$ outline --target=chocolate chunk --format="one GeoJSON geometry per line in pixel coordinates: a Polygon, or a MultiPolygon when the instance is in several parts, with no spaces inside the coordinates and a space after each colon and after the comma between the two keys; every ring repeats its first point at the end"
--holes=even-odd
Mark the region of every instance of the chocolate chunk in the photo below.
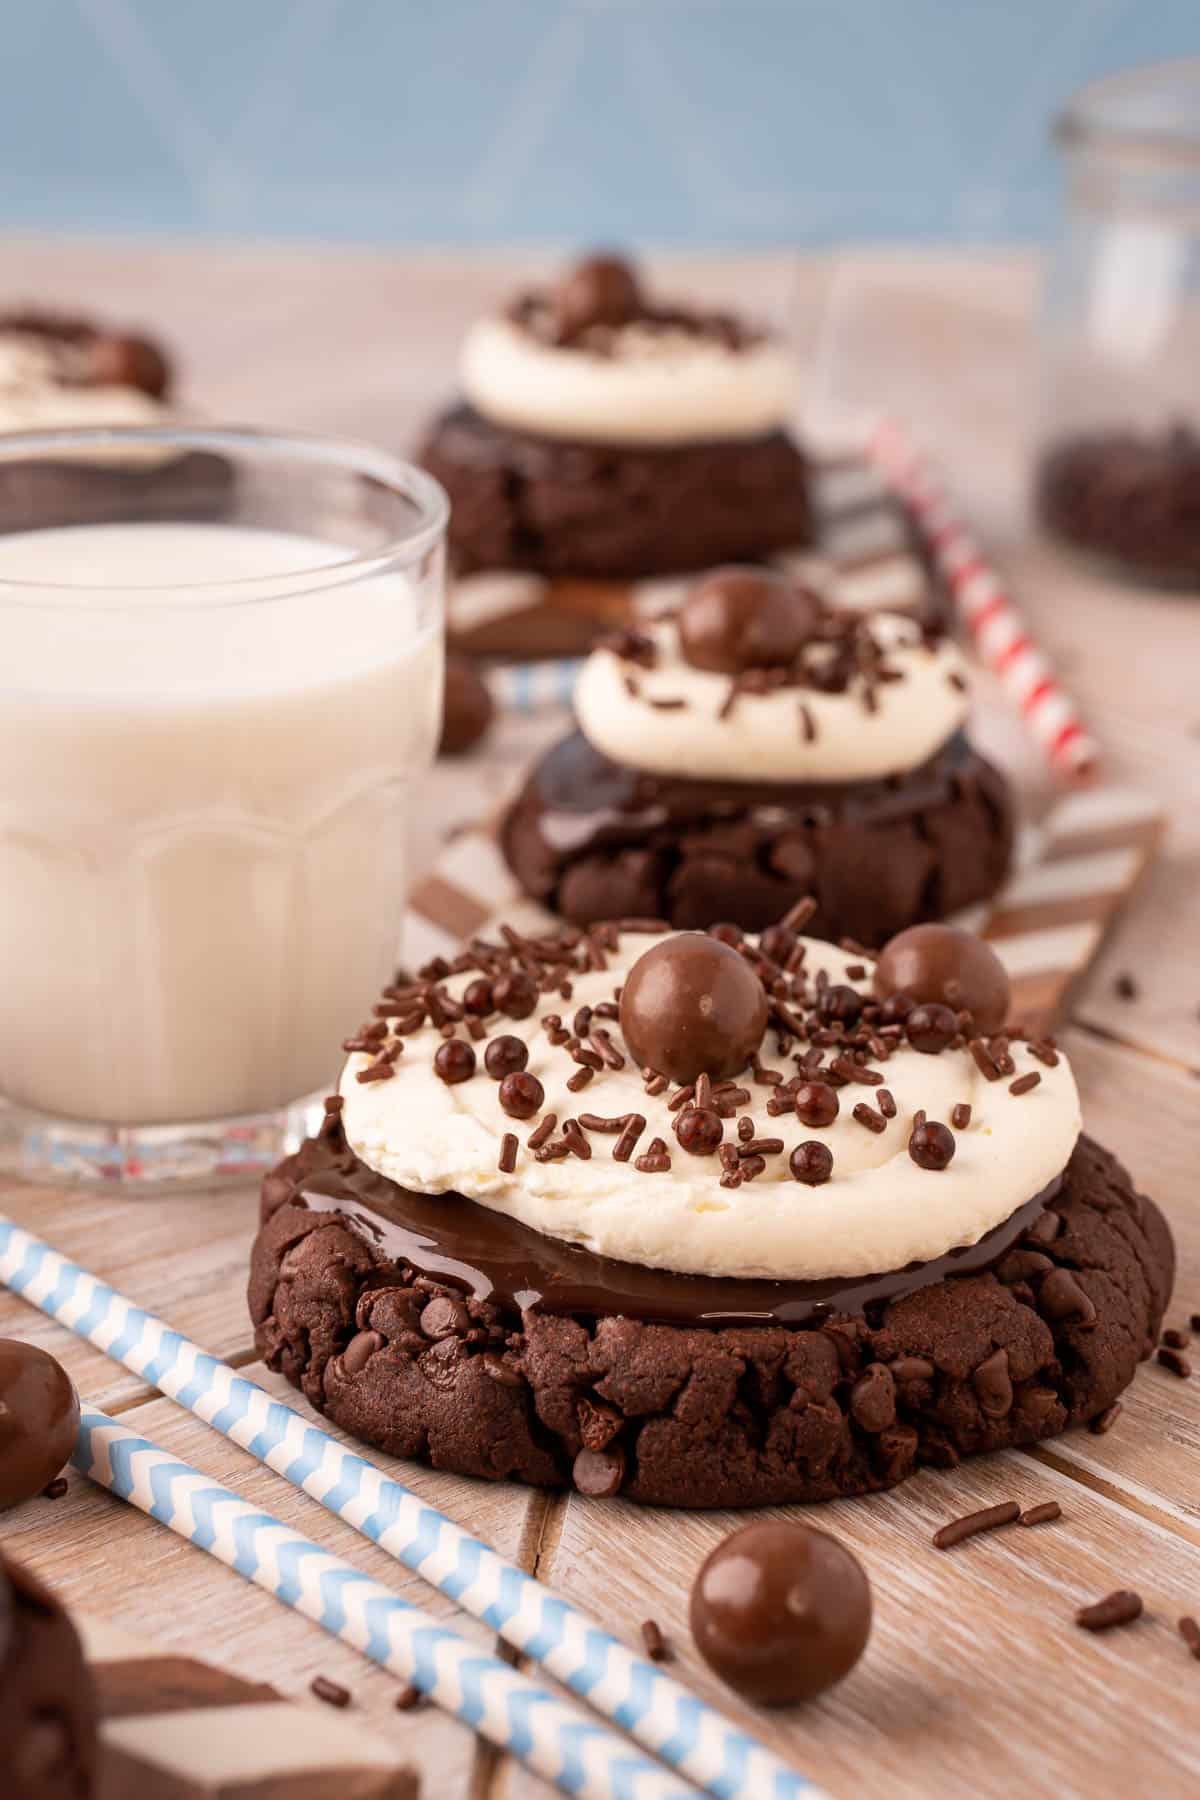
{"type": "Polygon", "coordinates": [[[479,742],[490,726],[495,710],[490,691],[476,667],[468,658],[451,654],[445,659],[443,712],[439,754],[452,756],[462,754],[479,742]]]}
{"type": "Polygon", "coordinates": [[[37,1497],[60,1472],[73,1451],[79,1428],[79,1400],[70,1378],[56,1359],[35,1345],[12,1339],[0,1339],[0,1511],[37,1497]]]}
{"type": "Polygon", "coordinates": [[[373,1355],[384,1346],[385,1340],[380,1332],[373,1330],[363,1330],[351,1339],[342,1353],[342,1366],[345,1373],[352,1377],[359,1375],[373,1355]]]}
{"type": "Polygon", "coordinates": [[[794,1098],[795,1111],[802,1123],[812,1128],[826,1127],[832,1124],[838,1113],[840,1104],[837,1091],[825,1082],[814,1080],[802,1083],[796,1090],[794,1098]]]}
{"type": "Polygon", "coordinates": [[[781,667],[792,663],[805,643],[819,630],[824,610],[817,596],[788,578],[759,568],[731,566],[715,570],[689,589],[678,615],[680,646],[684,659],[695,668],[737,675],[753,668],[781,667]]]}
{"type": "Polygon", "coordinates": [[[525,1070],[528,1060],[528,1047],[524,1040],[512,1034],[503,1034],[489,1040],[484,1053],[484,1066],[489,1076],[501,1082],[506,1076],[525,1070]]]}
{"type": "Polygon", "coordinates": [[[1042,1316],[1055,1323],[1071,1322],[1081,1326],[1092,1326],[1096,1320],[1096,1308],[1071,1271],[1065,1268],[1055,1268],[1042,1280],[1038,1293],[1038,1308],[1042,1316]]]}
{"type": "Polygon", "coordinates": [[[464,1303],[449,1296],[440,1296],[431,1300],[422,1311],[420,1317],[420,1327],[425,1336],[436,1341],[463,1334],[470,1328],[470,1317],[464,1303]]]}
{"type": "Polygon", "coordinates": [[[972,1382],[982,1411],[987,1417],[997,1419],[1006,1417],[1013,1407],[1013,1388],[1010,1374],[1008,1352],[1003,1348],[999,1348],[977,1366],[972,1375],[972,1382]]]}
{"type": "Polygon", "coordinates": [[[872,1606],[870,1585],[858,1559],[835,1537],[804,1523],[763,1521],[742,1528],[720,1543],[703,1564],[691,1588],[690,1623],[697,1649],[719,1677],[749,1701],[764,1705],[783,1705],[810,1699],[839,1683],[857,1663],[869,1638],[872,1606]]]}
{"type": "Polygon", "coordinates": [[[613,1445],[604,1450],[596,1451],[585,1448],[581,1449],[575,1458],[572,1469],[572,1477],[576,1490],[589,1497],[600,1498],[612,1497],[619,1491],[625,1477],[625,1457],[619,1445],[613,1445]]]}
{"type": "Polygon", "coordinates": [[[441,1080],[450,1086],[467,1081],[474,1075],[476,1068],[476,1054],[470,1043],[460,1038],[450,1038],[439,1045],[433,1060],[434,1070],[441,1080]]]}
{"type": "Polygon", "coordinates": [[[894,1423],[896,1415],[895,1380],[888,1366],[880,1362],[869,1366],[853,1385],[850,1397],[850,1413],[855,1422],[867,1433],[879,1433],[894,1423]]]}
{"type": "Polygon", "coordinates": [[[920,924],[901,932],[886,944],[875,967],[874,992],[881,1001],[902,993],[921,1004],[934,1003],[971,1014],[976,1032],[985,1035],[999,1031],[1005,1023],[1011,1002],[1011,983],[1002,962],[989,945],[969,932],[943,924],[920,924]]]}
{"type": "Polygon", "coordinates": [[[758,976],[738,952],[707,934],[686,931],[663,938],[640,956],[626,976],[620,1000],[620,1027],[638,1066],[647,1066],[685,1085],[704,1073],[714,1080],[738,1074],[759,1049],[767,1023],[767,997],[758,976]]]}

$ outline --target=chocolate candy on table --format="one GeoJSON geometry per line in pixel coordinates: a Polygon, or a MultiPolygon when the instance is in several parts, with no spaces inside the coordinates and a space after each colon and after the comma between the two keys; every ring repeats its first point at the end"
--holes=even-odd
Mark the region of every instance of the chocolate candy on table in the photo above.
{"type": "Polygon", "coordinates": [[[663,937],[637,959],[625,979],[620,1004],[620,1029],[636,1062],[678,1082],[691,1083],[702,1073],[717,1081],[744,1069],[760,1046],[767,1024],[767,999],[761,982],[744,958],[727,945],[702,932],[686,932],[663,937]]]}
{"type": "Polygon", "coordinates": [[[62,1470],[75,1446],[79,1428],[79,1401],[74,1387],[64,1368],[44,1350],[19,1340],[0,1339],[0,1510],[10,1508],[39,1495],[62,1470]]]}
{"type": "Polygon", "coordinates": [[[678,626],[682,655],[692,666],[709,671],[736,674],[752,668],[788,666],[820,624],[822,609],[817,597],[787,577],[754,567],[729,566],[712,571],[690,589],[679,611],[678,626]]]}
{"type": "Polygon", "coordinates": [[[839,1540],[819,1529],[797,1522],[766,1521],[745,1527],[723,1540],[703,1563],[690,1592],[690,1623],[697,1649],[716,1673],[746,1699],[765,1705],[783,1705],[814,1698],[844,1678],[860,1657],[870,1634],[872,1607],[870,1584],[860,1562],[839,1540]]]}
{"type": "Polygon", "coordinates": [[[459,755],[473,747],[486,733],[494,714],[494,703],[488,687],[474,664],[466,656],[448,655],[445,667],[443,716],[439,755],[459,755]]]}
{"type": "Polygon", "coordinates": [[[885,1001],[902,993],[921,1005],[935,1003],[972,1014],[976,1032],[986,1035],[1002,1030],[1011,1002],[1011,987],[1006,970],[992,947],[973,934],[953,926],[931,923],[912,926],[893,937],[881,951],[874,974],[875,997],[885,1001]]]}
{"type": "Polygon", "coordinates": [[[619,327],[634,319],[642,309],[642,299],[636,274],[631,266],[619,256],[600,253],[581,259],[566,272],[554,292],[553,301],[559,338],[566,341],[593,326],[619,327]]]}

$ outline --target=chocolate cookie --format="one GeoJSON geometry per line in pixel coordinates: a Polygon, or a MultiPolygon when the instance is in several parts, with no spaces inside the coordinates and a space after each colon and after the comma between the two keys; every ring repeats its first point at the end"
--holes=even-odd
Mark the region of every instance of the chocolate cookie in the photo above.
{"type": "Polygon", "coordinates": [[[488,1479],[513,1479],[660,1504],[719,1507],[823,1500],[893,1487],[924,1462],[946,1467],[973,1453],[1035,1442],[1102,1413],[1130,1382],[1147,1341],[1154,1342],[1171,1291],[1175,1254],[1164,1219],[1111,1154],[1083,1136],[1056,1191],[1035,1199],[975,1248],[885,1277],[826,1283],[731,1282],[635,1269],[546,1238],[457,1196],[412,1196],[360,1165],[347,1148],[336,1117],[264,1183],[262,1226],[252,1251],[249,1299],[259,1352],[343,1428],[383,1450],[488,1479]]]}
{"type": "Polygon", "coordinates": [[[74,1627],[54,1595],[29,1572],[7,1558],[0,1558],[0,1729],[5,1771],[3,1790],[7,1800],[88,1800],[94,1790],[97,1724],[95,1691],[74,1627]]]}
{"type": "Polygon", "coordinates": [[[552,748],[535,768],[502,824],[504,855],[527,894],[576,924],[633,914],[663,917],[679,928],[704,928],[716,918],[753,930],[767,927],[801,895],[812,893],[819,909],[808,929],[818,936],[850,936],[874,946],[909,924],[945,917],[996,892],[1011,859],[1014,825],[1011,801],[1003,777],[960,736],[917,771],[881,780],[800,785],[703,781],[653,775],[610,761],[577,732],[552,748]]]}
{"type": "Polygon", "coordinates": [[[1169,585],[1194,586],[1200,581],[1200,435],[1184,423],[1157,434],[1115,430],[1067,439],[1048,451],[1037,471],[1034,496],[1042,522],[1062,540],[1078,549],[1114,561],[1138,575],[1169,585]]]}
{"type": "Polygon", "coordinates": [[[750,439],[713,440],[669,446],[620,446],[543,438],[494,424],[468,405],[458,404],[437,420],[417,459],[443,484],[451,500],[450,542],[455,566],[462,574],[478,570],[518,570],[550,576],[609,579],[636,579],[697,569],[713,563],[757,558],[809,543],[813,536],[807,458],[781,430],[750,439]]]}

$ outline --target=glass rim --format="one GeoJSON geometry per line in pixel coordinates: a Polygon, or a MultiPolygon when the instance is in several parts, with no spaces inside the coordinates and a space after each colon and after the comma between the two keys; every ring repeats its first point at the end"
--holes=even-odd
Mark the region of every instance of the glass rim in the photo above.
{"type": "Polygon", "coordinates": [[[1170,158],[1183,161],[1200,159],[1200,105],[1192,125],[1141,125],[1123,120],[1112,112],[1112,101],[1126,94],[1161,83],[1178,82],[1180,86],[1192,86],[1200,96],[1200,57],[1182,57],[1141,64],[1092,80],[1077,90],[1055,119],[1052,133],[1055,143],[1064,148],[1096,147],[1159,158],[1170,158]]]}
{"type": "MultiPolygon", "coordinates": [[[[363,442],[298,431],[265,430],[247,426],[216,427],[167,425],[61,428],[0,434],[0,474],[9,462],[52,459],[54,453],[77,455],[80,451],[148,448],[244,457],[254,454],[295,461],[312,466],[328,465],[375,480],[417,509],[419,516],[413,526],[369,550],[350,551],[327,562],[301,564],[272,574],[199,580],[106,583],[73,581],[55,582],[0,576],[0,606],[71,604],[72,599],[123,592],[181,595],[178,605],[196,607],[238,604],[256,600],[287,600],[279,585],[291,581],[339,586],[383,569],[398,559],[414,563],[444,535],[450,512],[448,496],[435,478],[406,459],[363,442]],[[22,602],[17,595],[35,596],[22,602]]],[[[135,519],[127,522],[152,524],[158,521],[135,519]]]]}

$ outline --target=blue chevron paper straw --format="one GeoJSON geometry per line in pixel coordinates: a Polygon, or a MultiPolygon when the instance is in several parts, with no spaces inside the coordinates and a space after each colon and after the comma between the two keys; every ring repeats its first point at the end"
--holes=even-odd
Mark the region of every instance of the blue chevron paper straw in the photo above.
{"type": "Polygon", "coordinates": [[[494,1655],[483,1651],[380,1583],[158,1445],[84,1403],[74,1465],[93,1482],[134,1505],[402,1679],[413,1682],[434,1701],[500,1748],[511,1752],[566,1793],[584,1800],[695,1800],[695,1791],[596,1721],[589,1719],[494,1655]]]}
{"type": "Polygon", "coordinates": [[[525,713],[571,709],[575,684],[583,663],[581,658],[543,659],[545,660],[499,663],[487,671],[488,686],[499,705],[510,711],[525,713]]]}
{"type": "Polygon", "coordinates": [[[716,1800],[825,1800],[824,1792],[643,1656],[639,1656],[576,1608],[293,1410],[10,1220],[0,1215],[0,1281],[239,1444],[447,1595],[716,1800]]]}

